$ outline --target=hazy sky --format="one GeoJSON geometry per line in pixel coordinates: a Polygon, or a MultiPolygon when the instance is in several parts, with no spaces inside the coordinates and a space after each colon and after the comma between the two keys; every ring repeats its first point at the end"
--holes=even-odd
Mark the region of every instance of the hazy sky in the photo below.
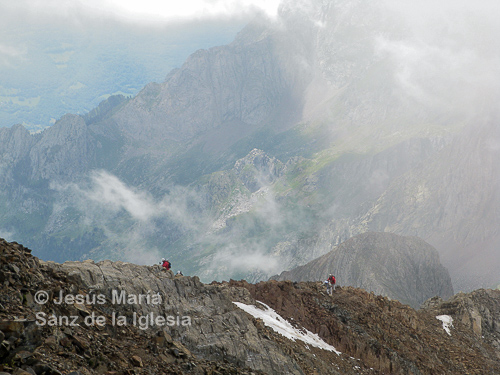
{"type": "Polygon", "coordinates": [[[78,18],[87,14],[106,18],[112,17],[131,22],[143,21],[161,23],[175,21],[190,20],[194,18],[229,16],[236,16],[260,11],[272,16],[276,14],[279,0],[186,0],[182,1],[140,0],[18,0],[14,1],[8,0],[0,0],[0,7],[6,15],[8,11],[34,15],[41,17],[47,16],[74,17],[78,18]]]}
{"type": "Polygon", "coordinates": [[[180,18],[186,18],[224,15],[257,10],[261,10],[270,15],[274,15],[277,9],[278,1],[274,0],[203,0],[171,1],[145,0],[147,1],[135,0],[108,0],[104,1],[96,0],[91,1],[97,5],[126,17],[141,17],[165,19],[180,18]]]}

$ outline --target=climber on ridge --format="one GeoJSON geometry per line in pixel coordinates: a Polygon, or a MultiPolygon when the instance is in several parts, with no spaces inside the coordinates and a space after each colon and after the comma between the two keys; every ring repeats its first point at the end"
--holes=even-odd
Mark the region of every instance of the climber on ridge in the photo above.
{"type": "Polygon", "coordinates": [[[162,258],[161,264],[163,268],[167,271],[169,271],[171,267],[171,263],[167,260],[164,258],[162,258]]]}
{"type": "Polygon", "coordinates": [[[336,279],[334,275],[332,274],[330,274],[327,280],[327,293],[332,296],[333,290],[335,290],[336,279]]]}

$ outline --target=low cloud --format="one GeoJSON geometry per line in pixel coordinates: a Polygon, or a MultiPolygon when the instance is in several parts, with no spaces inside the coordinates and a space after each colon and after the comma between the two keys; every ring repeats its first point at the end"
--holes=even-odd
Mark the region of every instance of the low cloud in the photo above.
{"type": "Polygon", "coordinates": [[[170,192],[160,199],[153,197],[149,192],[139,190],[129,186],[117,177],[103,170],[92,172],[86,184],[74,184],[60,185],[52,184],[52,188],[59,191],[66,190],[71,192],[80,209],[87,212],[100,212],[100,217],[113,217],[121,213],[126,213],[133,222],[149,224],[156,219],[167,218],[187,228],[191,228],[197,223],[189,211],[190,207],[200,203],[198,195],[188,188],[180,187],[173,187],[170,192]]]}
{"type": "Polygon", "coordinates": [[[0,228],[0,238],[2,238],[9,242],[14,241],[15,237],[15,232],[4,228],[0,228]]]}
{"type": "Polygon", "coordinates": [[[500,16],[500,3],[490,1],[471,2],[463,1],[445,1],[437,3],[428,1],[413,3],[405,1],[389,1],[385,2],[392,21],[401,32],[377,36],[375,43],[376,50],[381,56],[388,57],[393,61],[396,81],[399,85],[402,92],[428,107],[446,112],[451,112],[463,116],[475,116],[492,104],[488,98],[497,95],[500,90],[500,42],[493,36],[500,34],[500,27],[497,21],[500,16]]]}
{"type": "Polygon", "coordinates": [[[169,2],[154,0],[128,0],[124,1],[110,0],[74,0],[70,1],[58,0],[48,0],[41,2],[34,2],[30,0],[19,0],[14,2],[9,2],[2,6],[4,15],[1,19],[7,14],[15,15],[17,19],[24,18],[38,23],[50,19],[59,20],[81,26],[97,21],[113,20],[128,24],[141,24],[148,27],[173,23],[199,21],[217,18],[241,18],[250,19],[257,14],[263,14],[269,17],[275,17],[280,0],[265,1],[261,0],[190,0],[182,2],[169,2]]]}
{"type": "Polygon", "coordinates": [[[203,188],[199,189],[177,186],[172,187],[162,197],[156,197],[149,193],[130,186],[112,174],[103,170],[92,172],[85,182],[60,185],[53,183],[51,187],[60,193],[60,198],[53,211],[54,217],[63,218],[68,209],[76,209],[79,214],[80,228],[90,231],[97,229],[102,236],[100,245],[92,252],[84,256],[99,259],[104,256],[142,264],[154,264],[162,257],[169,257],[175,261],[176,256],[198,256],[206,251],[206,258],[197,261],[202,268],[202,276],[219,279],[252,273],[263,275],[273,274],[282,270],[282,256],[271,253],[276,240],[282,237],[284,228],[301,220],[281,206],[268,186],[269,182],[255,193],[251,200],[250,210],[228,220],[236,220],[220,231],[213,232],[213,224],[216,218],[204,199],[206,193],[203,188]],[[181,248],[175,248],[176,240],[187,241],[181,248]]]}
{"type": "Polygon", "coordinates": [[[116,213],[123,210],[129,214],[132,218],[142,222],[148,221],[163,214],[162,208],[148,193],[135,191],[127,186],[115,176],[104,171],[94,172],[92,179],[92,187],[88,190],[80,190],[83,196],[90,201],[100,206],[104,209],[116,213]]]}
{"type": "Polygon", "coordinates": [[[266,247],[258,243],[244,244],[237,245],[233,243],[219,249],[214,256],[209,269],[216,274],[225,273],[220,271],[221,266],[229,270],[225,274],[230,274],[256,272],[271,274],[280,270],[280,258],[266,253],[266,247]]]}
{"type": "MultiPolygon", "coordinates": [[[[92,172],[87,181],[83,181],[79,183],[63,184],[52,183],[51,188],[61,193],[59,203],[55,205],[53,211],[56,216],[62,216],[67,208],[76,209],[80,214],[81,227],[89,229],[98,228],[103,234],[105,239],[100,247],[96,251],[100,252],[99,256],[103,255],[103,250],[107,249],[104,253],[125,260],[142,264],[153,263],[159,258],[162,251],[158,245],[158,237],[162,237],[162,232],[166,226],[175,228],[177,232],[181,233],[203,227],[203,216],[194,214],[200,198],[188,188],[178,187],[172,188],[170,192],[160,199],[154,197],[149,193],[129,186],[114,175],[102,170],[92,172]]],[[[170,239],[164,241],[168,243],[170,239]]]]}
{"type": "Polygon", "coordinates": [[[7,67],[15,67],[17,62],[26,58],[26,49],[5,44],[0,44],[0,66],[7,67]]]}

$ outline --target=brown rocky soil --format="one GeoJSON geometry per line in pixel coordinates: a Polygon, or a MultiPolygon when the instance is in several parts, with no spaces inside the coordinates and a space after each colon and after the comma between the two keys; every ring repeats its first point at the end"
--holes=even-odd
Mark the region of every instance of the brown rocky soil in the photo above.
{"type": "Polygon", "coordinates": [[[480,290],[467,294],[458,294],[448,301],[435,298],[427,301],[424,308],[418,311],[400,303],[351,287],[338,288],[332,296],[328,296],[320,283],[265,282],[253,285],[241,280],[203,285],[197,277],[176,277],[155,267],[141,266],[120,262],[71,262],[60,264],[40,261],[21,245],[0,240],[0,374],[141,374],[460,374],[500,374],[500,291],[480,290]],[[298,328],[312,331],[339,350],[341,354],[310,346],[298,340],[293,341],[280,335],[236,306],[233,301],[259,306],[258,300],[264,302],[298,328]],[[153,313],[166,316],[175,312],[190,316],[193,324],[188,327],[150,327],[144,330],[132,324],[120,327],[109,323],[113,311],[129,318],[135,313],[143,316],[153,313]],[[159,292],[166,298],[160,305],[137,304],[131,305],[112,305],[108,298],[111,290],[123,290],[129,293],[159,292]],[[61,292],[90,296],[100,293],[107,296],[105,303],[59,304],[53,299],[61,292]],[[77,326],[65,323],[38,325],[37,313],[53,314],[58,317],[77,317],[77,326]],[[448,314],[454,318],[451,336],[446,333],[436,315],[448,314]],[[106,317],[106,323],[102,326],[83,324],[93,314],[106,317]],[[36,291],[49,291],[49,301],[45,304],[35,303],[36,291]]]}
{"type": "Polygon", "coordinates": [[[231,281],[229,285],[247,288],[255,299],[270,306],[283,317],[298,324],[315,333],[342,352],[359,359],[367,367],[375,369],[377,373],[392,374],[500,374],[500,291],[487,290],[479,290],[469,294],[459,294],[446,302],[434,298],[435,304],[419,310],[360,289],[350,287],[338,288],[331,297],[327,295],[321,283],[266,282],[255,284],[249,284],[243,281],[231,281]],[[448,314],[454,317],[453,327],[450,336],[442,329],[442,323],[435,316],[448,314]]]}

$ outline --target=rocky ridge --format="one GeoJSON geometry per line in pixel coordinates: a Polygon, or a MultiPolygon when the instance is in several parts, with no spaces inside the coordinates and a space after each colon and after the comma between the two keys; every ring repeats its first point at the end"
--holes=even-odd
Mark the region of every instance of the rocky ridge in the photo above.
{"type": "Polygon", "coordinates": [[[245,282],[231,282],[230,285],[242,286],[250,290],[253,297],[273,307],[282,316],[289,320],[300,322],[305,328],[317,333],[328,342],[334,342],[337,349],[360,360],[361,364],[376,369],[381,373],[400,374],[494,374],[499,371],[500,350],[499,305],[500,291],[481,289],[468,294],[460,293],[448,301],[437,298],[430,299],[422,309],[415,310],[399,302],[352,287],[342,287],[336,290],[331,299],[321,297],[324,293],[322,283],[263,282],[256,284],[249,284],[245,282]],[[452,317],[452,326],[448,335],[445,330],[441,321],[436,318],[444,315],[452,317]]]}
{"type": "Polygon", "coordinates": [[[200,283],[197,277],[176,277],[157,266],[141,266],[120,262],[69,262],[62,264],[40,261],[21,245],[0,240],[1,320],[0,371],[15,374],[137,374],[141,373],[176,374],[423,374],[441,373],[496,374],[500,369],[499,343],[500,291],[481,290],[468,294],[459,294],[449,301],[430,299],[425,307],[417,311],[398,302],[352,287],[340,287],[332,297],[326,295],[321,283],[263,282],[251,285],[243,281],[233,281],[208,285],[200,283]],[[306,345],[299,340],[293,341],[283,337],[236,306],[233,301],[257,306],[261,300],[298,328],[310,330],[341,352],[340,354],[306,345]],[[151,313],[155,316],[190,316],[191,325],[173,324],[166,327],[153,324],[143,328],[133,320],[136,315],[144,324],[151,313]],[[162,296],[161,303],[146,302],[113,303],[113,290],[129,296],[162,296]],[[37,312],[58,317],[76,316],[78,325],[42,324],[37,312]],[[454,319],[450,335],[446,333],[436,315],[448,314],[454,319]],[[86,299],[79,302],[56,303],[61,295],[82,295],[86,299]],[[104,316],[103,326],[86,324],[91,316],[104,316]],[[48,291],[48,301],[44,305],[36,301],[40,290],[48,291]],[[126,325],[111,324],[113,314],[126,317],[126,325]],[[103,303],[92,302],[92,297],[104,296],[103,303]]]}

